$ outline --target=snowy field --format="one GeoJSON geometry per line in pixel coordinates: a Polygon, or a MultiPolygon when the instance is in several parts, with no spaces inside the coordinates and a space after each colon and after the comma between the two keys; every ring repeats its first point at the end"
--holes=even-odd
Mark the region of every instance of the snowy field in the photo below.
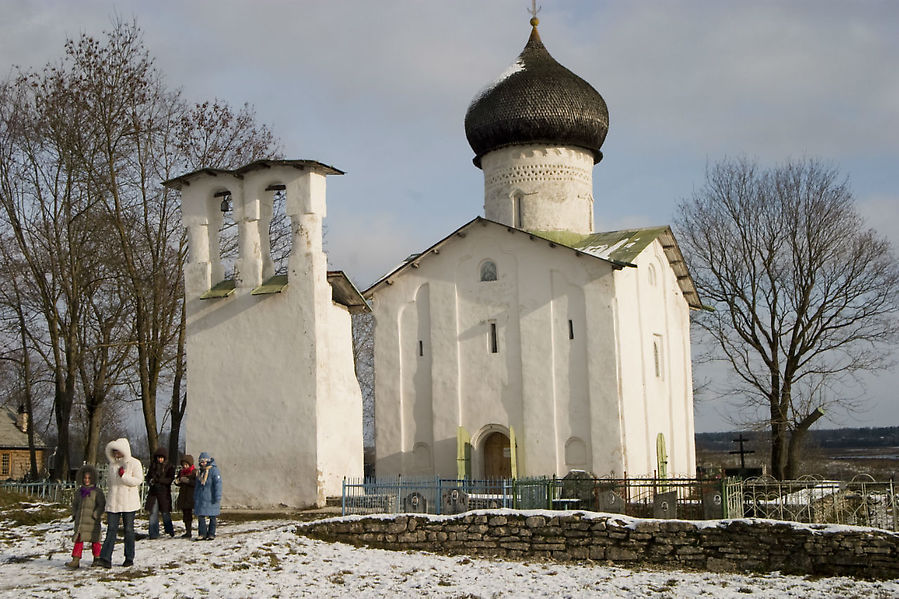
{"type": "MultiPolygon", "coordinates": [[[[137,541],[135,567],[121,568],[123,545],[117,543],[112,570],[84,567],[72,572],[63,567],[71,552],[71,522],[67,520],[30,526],[10,526],[10,522],[0,522],[0,597],[217,597],[232,598],[257,597],[433,597],[457,599],[531,597],[735,597],[806,598],[831,597],[869,599],[899,597],[899,580],[878,582],[839,578],[814,578],[774,575],[728,575],[657,569],[628,569],[596,565],[567,565],[544,562],[529,562],[367,549],[309,539],[296,535],[297,523],[283,519],[229,524],[225,518],[214,541],[194,542],[176,537],[137,541]]],[[[138,520],[138,531],[145,531],[146,520],[138,520]]],[[[82,564],[92,561],[87,550],[82,564]]]]}

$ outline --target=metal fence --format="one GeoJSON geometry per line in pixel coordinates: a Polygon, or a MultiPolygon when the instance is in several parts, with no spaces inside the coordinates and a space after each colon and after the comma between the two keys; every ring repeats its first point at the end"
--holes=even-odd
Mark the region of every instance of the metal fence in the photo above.
{"type": "Polygon", "coordinates": [[[16,493],[51,503],[58,503],[66,505],[71,504],[76,486],[73,482],[40,481],[38,482],[8,482],[0,483],[0,489],[7,491],[16,493]]]}
{"type": "Polygon", "coordinates": [[[675,518],[693,520],[752,517],[811,523],[826,523],[868,526],[899,532],[899,512],[893,482],[877,482],[869,477],[846,482],[806,478],[790,481],[779,481],[769,478],[738,479],[583,478],[531,478],[496,480],[467,480],[398,477],[389,479],[344,480],[342,498],[342,514],[405,513],[453,514],[475,509],[498,508],[566,510],[571,509],[616,513],[645,518],[675,518]]]}
{"type": "Polygon", "coordinates": [[[809,477],[788,481],[779,481],[772,478],[728,479],[725,486],[728,517],[757,517],[808,523],[844,524],[875,527],[899,532],[899,515],[897,508],[893,481],[879,482],[865,475],[849,481],[835,481],[809,477]]]}
{"type": "Polygon", "coordinates": [[[642,517],[688,518],[693,519],[724,517],[722,480],[638,478],[600,479],[586,478],[562,479],[551,477],[489,480],[468,480],[396,477],[388,479],[344,479],[342,495],[342,514],[404,513],[454,514],[474,509],[493,508],[538,509],[581,509],[620,513],[642,517]]]}
{"type": "MultiPolygon", "coordinates": [[[[0,483],[0,489],[20,494],[47,502],[68,505],[72,502],[74,493],[79,485],[74,482],[47,481],[33,482],[6,482],[0,483]]],[[[148,487],[147,483],[141,483],[139,490],[141,505],[145,503],[148,487]]],[[[179,487],[172,484],[172,506],[177,505],[179,487]]],[[[108,486],[105,481],[105,477],[101,474],[101,480],[99,486],[108,493],[108,486]]]]}

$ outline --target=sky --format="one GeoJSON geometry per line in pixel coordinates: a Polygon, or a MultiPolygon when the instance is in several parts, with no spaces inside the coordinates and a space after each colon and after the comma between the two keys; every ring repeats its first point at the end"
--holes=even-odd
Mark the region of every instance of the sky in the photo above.
{"type": "MultiPolygon", "coordinates": [[[[413,252],[418,252],[483,212],[483,178],[464,136],[463,119],[470,100],[517,58],[530,33],[528,0],[370,1],[107,0],[0,0],[0,69],[37,68],[62,56],[65,38],[109,29],[114,18],[135,19],[145,32],[145,42],[169,84],[195,102],[220,97],[236,107],[249,102],[283,142],[284,157],[317,160],[345,171],[347,175],[329,178],[326,247],[332,267],[346,271],[361,290],[413,252]]],[[[541,39],[555,59],[593,85],[609,105],[610,125],[602,162],[594,169],[595,227],[597,231],[671,223],[676,203],[702,186],[706,167],[726,157],[750,157],[766,167],[803,157],[822,159],[848,177],[862,215],[899,249],[899,2],[682,0],[605,1],[589,0],[543,0],[539,14],[541,39]]],[[[899,425],[899,373],[894,369],[868,377],[860,413],[831,413],[820,427],[899,425]]],[[[712,387],[697,395],[696,431],[732,430],[734,409],[712,387]]],[[[694,372],[699,383],[710,375],[700,364],[694,372]]]]}

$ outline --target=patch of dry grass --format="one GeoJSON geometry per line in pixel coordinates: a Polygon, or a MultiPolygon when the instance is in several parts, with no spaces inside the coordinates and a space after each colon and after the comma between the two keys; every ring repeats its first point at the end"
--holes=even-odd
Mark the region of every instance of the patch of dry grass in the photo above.
{"type": "Polygon", "coordinates": [[[39,504],[39,500],[29,496],[0,489],[0,512],[2,512],[3,518],[11,526],[28,526],[52,522],[69,516],[69,507],[58,504],[39,504]]]}

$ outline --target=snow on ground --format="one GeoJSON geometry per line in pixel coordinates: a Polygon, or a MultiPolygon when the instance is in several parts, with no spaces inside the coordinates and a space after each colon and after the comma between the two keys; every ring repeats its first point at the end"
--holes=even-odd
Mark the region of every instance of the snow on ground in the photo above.
{"type": "MultiPolygon", "coordinates": [[[[0,597],[224,597],[428,597],[454,599],[532,597],[713,597],[721,599],[751,596],[775,598],[791,597],[814,598],[830,597],[875,599],[899,596],[899,580],[882,582],[837,578],[810,578],[793,576],[716,574],[659,569],[629,569],[597,565],[575,565],[544,562],[528,562],[370,549],[309,539],[296,535],[297,523],[283,519],[229,524],[225,518],[214,541],[194,542],[176,537],[137,541],[135,567],[122,568],[123,550],[121,542],[116,545],[112,570],[84,567],[73,572],[63,568],[71,550],[71,520],[32,526],[12,526],[0,521],[0,597]]],[[[146,530],[146,520],[138,520],[138,530],[146,530]]],[[[83,562],[90,563],[89,549],[83,562]]]]}

